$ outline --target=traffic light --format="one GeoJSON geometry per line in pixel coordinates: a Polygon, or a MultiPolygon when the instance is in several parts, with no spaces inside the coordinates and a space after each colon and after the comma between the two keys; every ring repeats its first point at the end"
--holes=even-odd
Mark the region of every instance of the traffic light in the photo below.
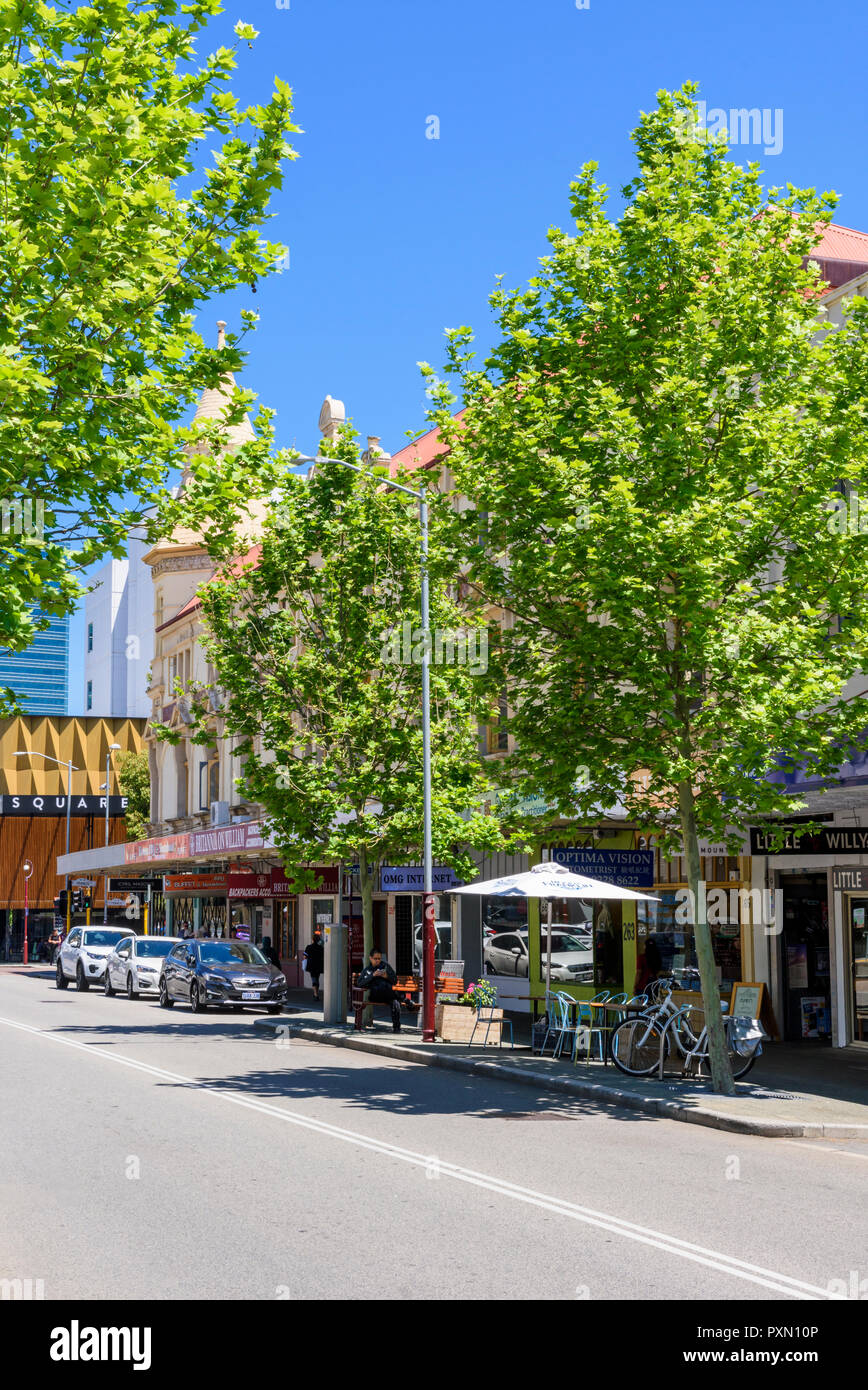
{"type": "Polygon", "coordinates": [[[84,911],[84,897],[83,890],[79,888],[74,888],[72,898],[72,909],[73,913],[80,913],[84,911]]]}
{"type": "Polygon", "coordinates": [[[67,907],[67,890],[62,888],[55,899],[55,909],[58,914],[65,916],[67,907]]]}

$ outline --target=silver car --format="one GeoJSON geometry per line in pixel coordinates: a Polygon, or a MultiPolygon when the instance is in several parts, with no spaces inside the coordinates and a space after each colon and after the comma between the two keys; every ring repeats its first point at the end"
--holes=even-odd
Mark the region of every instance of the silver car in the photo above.
{"type": "MultiPolygon", "coordinates": [[[[590,983],[593,979],[593,941],[590,933],[580,928],[566,928],[559,926],[552,930],[552,979],[563,982],[590,983]]],[[[483,946],[484,969],[487,974],[527,977],[529,972],[528,933],[525,929],[504,933],[485,939],[483,946]]],[[[542,970],[544,974],[546,959],[546,941],[544,930],[541,935],[542,970]]]]}
{"type": "Polygon", "coordinates": [[[104,994],[111,997],[116,991],[124,991],[129,999],[134,999],[141,993],[158,993],[160,972],[163,961],[173,947],[182,938],[162,936],[133,936],[120,941],[108,957],[104,979],[104,994]]]}

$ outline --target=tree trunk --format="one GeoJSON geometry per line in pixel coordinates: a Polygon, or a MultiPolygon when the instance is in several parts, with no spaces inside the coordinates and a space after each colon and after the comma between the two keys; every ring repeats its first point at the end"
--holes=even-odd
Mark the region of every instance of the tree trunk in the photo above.
{"type": "Polygon", "coordinates": [[[708,1033],[708,1053],[714,1092],[734,1096],[735,1089],[727,1048],[723,1021],[721,1016],[720,997],[716,982],[712,942],[705,907],[705,894],[700,895],[701,866],[692,785],[688,782],[681,782],[678,787],[680,816],[684,854],[687,860],[688,885],[691,896],[693,925],[705,1016],[708,1033]]]}
{"type": "Polygon", "coordinates": [[[360,888],[362,906],[365,964],[367,964],[373,945],[373,870],[375,866],[369,862],[366,851],[360,848],[359,853],[360,888]]]}

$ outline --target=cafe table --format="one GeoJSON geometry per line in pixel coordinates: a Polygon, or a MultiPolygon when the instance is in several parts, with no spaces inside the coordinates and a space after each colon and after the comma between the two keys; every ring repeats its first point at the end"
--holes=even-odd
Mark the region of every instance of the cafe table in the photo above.
{"type": "MultiPolygon", "coordinates": [[[[607,1066],[609,1053],[609,1039],[615,1025],[606,1021],[606,1014],[619,1014],[624,1015],[643,1012],[648,1006],[647,1002],[629,1003],[611,1003],[607,1001],[598,1001],[574,999],[571,1003],[571,1020],[574,1025],[578,1025],[578,1012],[580,1008],[592,1010],[591,1019],[591,1027],[600,1029],[606,1040],[603,1050],[603,1065],[607,1066]],[[596,1017],[600,1018],[599,1024],[596,1017]]],[[[545,1011],[545,996],[534,995],[531,999],[532,1013],[532,1026],[536,1029],[538,1013],[545,1011]]],[[[585,1061],[590,1064],[590,1034],[585,1061]]],[[[578,1042],[577,1040],[573,1061],[578,1062],[578,1042]]]]}
{"type": "MultiPolygon", "coordinates": [[[[591,1039],[593,1030],[599,1030],[604,1040],[602,1048],[602,1057],[604,1068],[607,1064],[610,1053],[611,1034],[615,1026],[615,1021],[607,1022],[607,1014],[618,1014],[622,1015],[642,1013],[648,1006],[646,1002],[637,1003],[585,1000],[576,1000],[573,1021],[580,1027],[578,1023],[578,1008],[591,1010],[591,1021],[587,1034],[587,1045],[585,1059],[586,1064],[590,1065],[591,1039]]],[[[578,1049],[579,1045],[577,1036],[573,1060],[575,1065],[578,1060],[578,1049]]]]}

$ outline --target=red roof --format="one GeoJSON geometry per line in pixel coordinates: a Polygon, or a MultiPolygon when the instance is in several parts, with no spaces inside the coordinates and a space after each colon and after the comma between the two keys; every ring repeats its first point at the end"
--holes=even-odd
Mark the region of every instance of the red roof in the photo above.
{"type": "MultiPolygon", "coordinates": [[[[246,568],[257,563],[260,557],[262,549],[261,544],[257,544],[249,549],[245,554],[232,562],[228,569],[229,574],[237,576],[246,568]]],[[[155,631],[162,631],[201,607],[201,600],[198,595],[193,595],[179,610],[174,616],[158,626],[155,631]]]]}
{"type": "Polygon", "coordinates": [[[819,242],[812,252],[810,258],[819,264],[821,276],[830,286],[828,293],[868,270],[868,234],[832,223],[823,227],[823,233],[819,242]]]}
{"type": "MultiPolygon", "coordinates": [[[[401,468],[410,471],[420,468],[429,468],[449,450],[442,444],[440,430],[436,428],[427,432],[391,457],[390,472],[395,473],[401,468]]],[[[467,409],[461,409],[453,415],[456,421],[462,421],[467,409]]]]}

